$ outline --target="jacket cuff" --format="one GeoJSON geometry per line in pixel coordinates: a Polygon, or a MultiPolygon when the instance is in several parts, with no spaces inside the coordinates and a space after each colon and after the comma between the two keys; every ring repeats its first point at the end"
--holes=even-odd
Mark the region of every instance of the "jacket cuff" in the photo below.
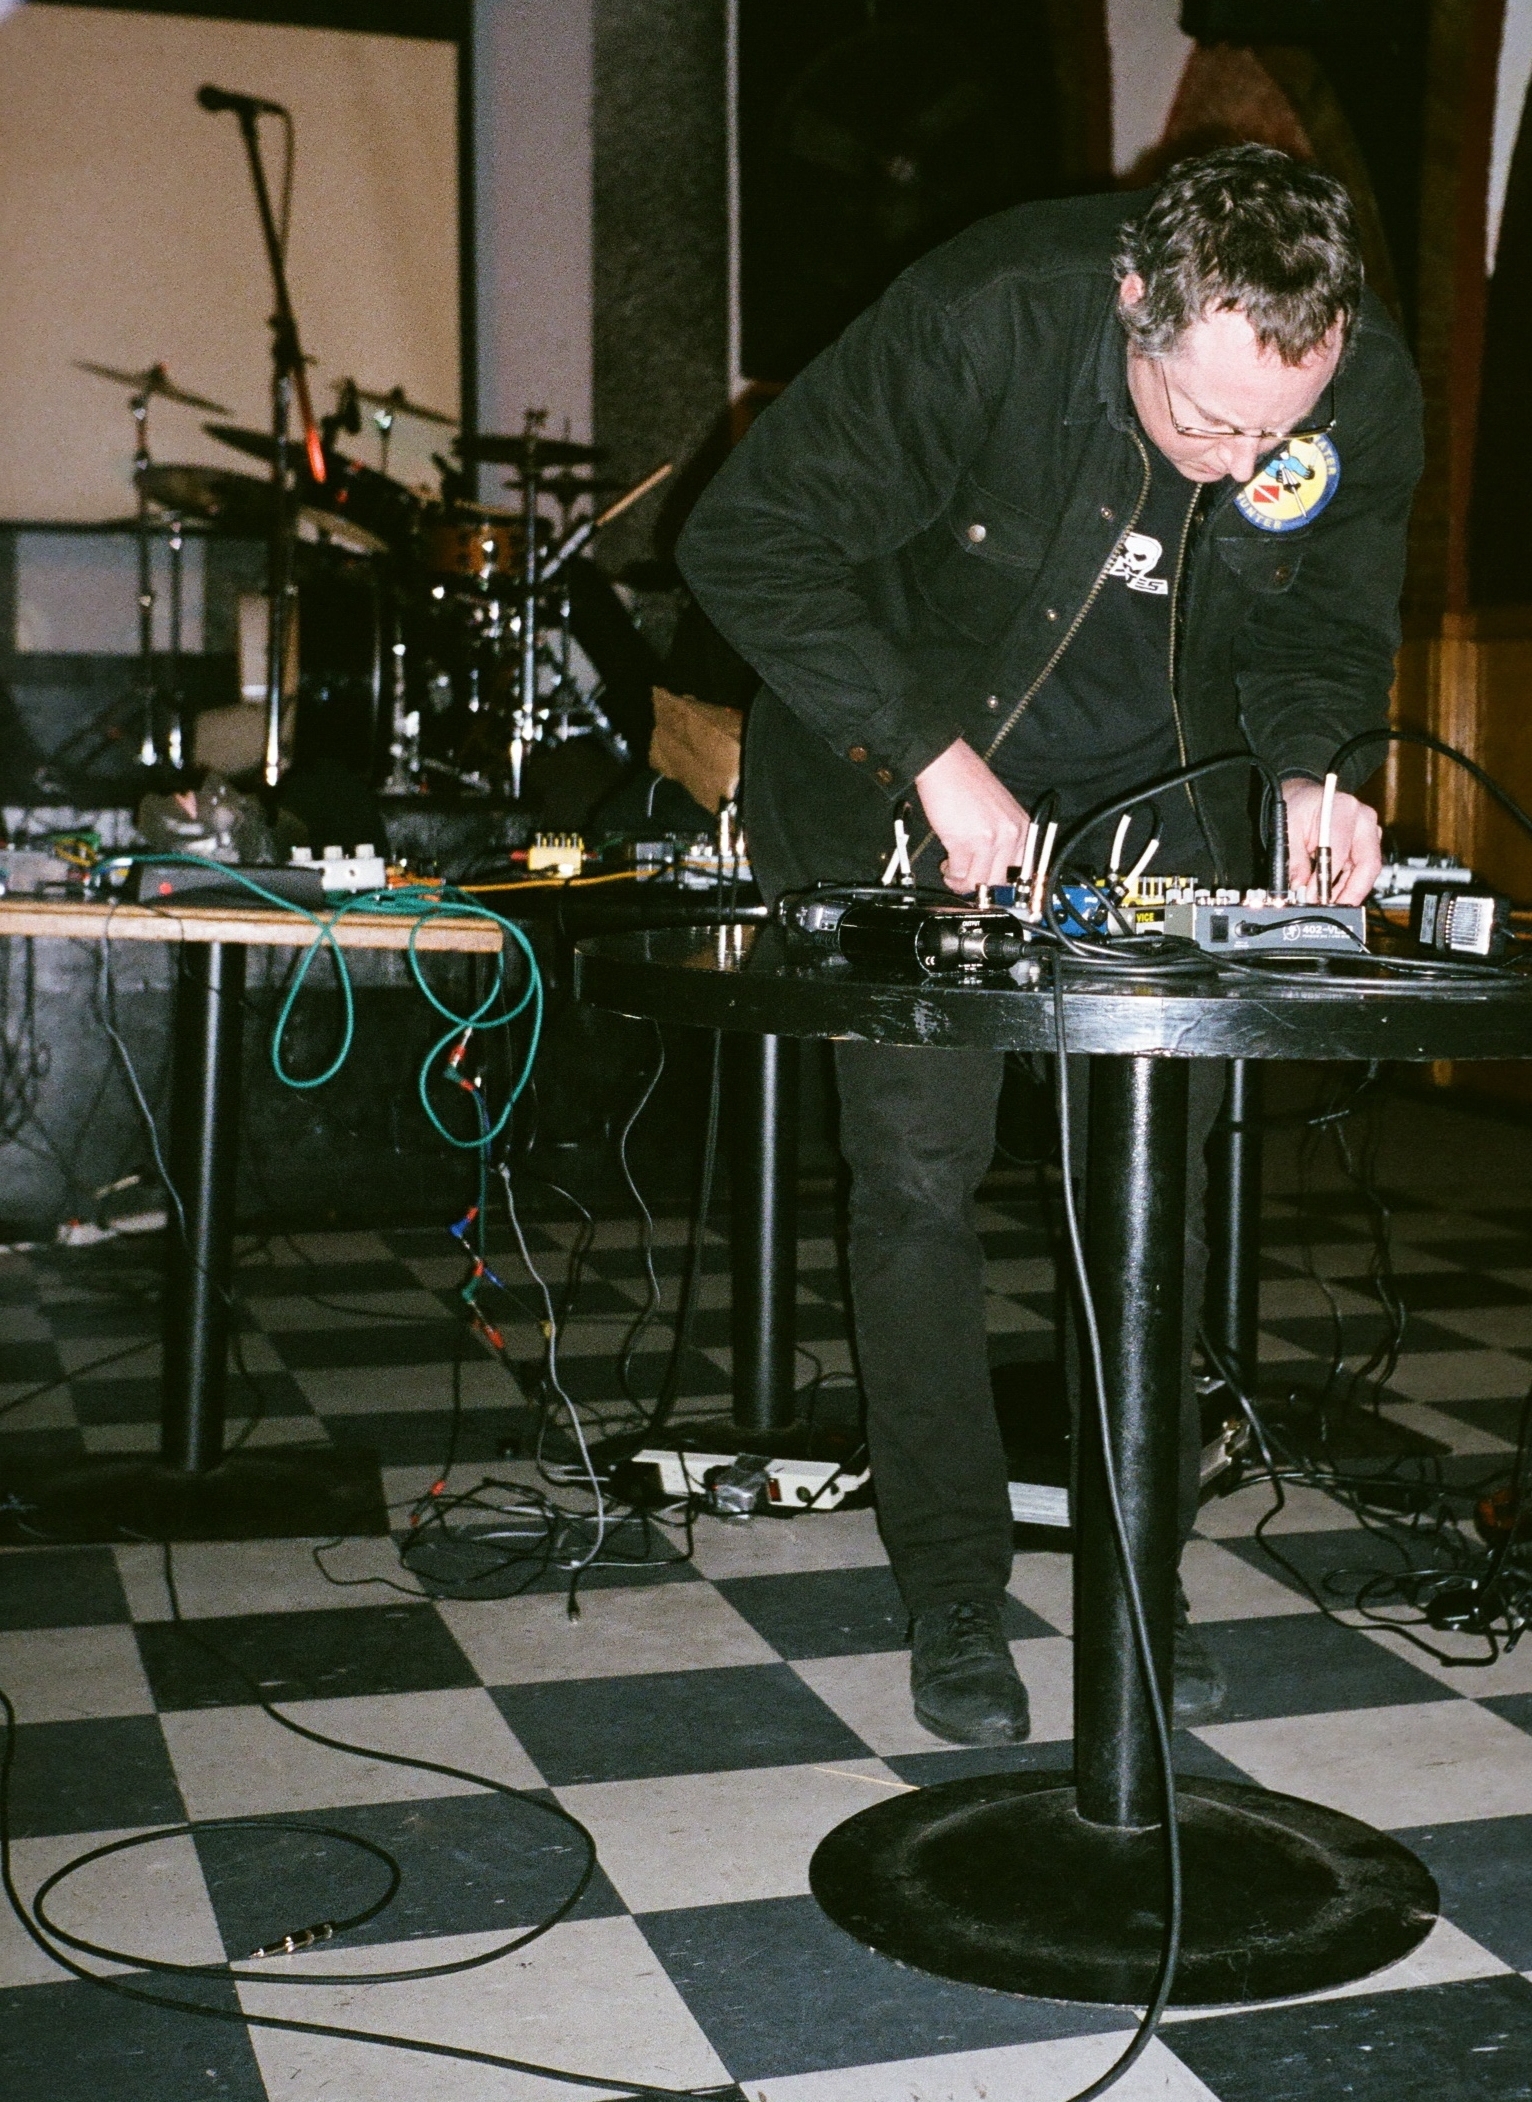
{"type": "Polygon", "coordinates": [[[944,722],[927,722],[917,726],[878,724],[846,746],[841,755],[891,802],[905,795],[920,772],[963,736],[963,726],[954,719],[944,722]]]}

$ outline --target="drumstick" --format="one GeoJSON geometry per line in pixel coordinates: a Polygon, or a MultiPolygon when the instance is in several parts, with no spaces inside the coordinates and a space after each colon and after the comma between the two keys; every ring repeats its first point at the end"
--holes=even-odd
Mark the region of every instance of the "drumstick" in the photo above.
{"type": "Polygon", "coordinates": [[[642,480],[619,497],[609,506],[595,517],[593,524],[596,529],[602,528],[647,494],[673,472],[673,462],[666,462],[654,470],[642,480]]]}

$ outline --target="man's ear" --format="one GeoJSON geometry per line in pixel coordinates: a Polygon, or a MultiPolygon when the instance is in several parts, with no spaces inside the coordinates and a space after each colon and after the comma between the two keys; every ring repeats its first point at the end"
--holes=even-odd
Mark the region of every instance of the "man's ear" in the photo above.
{"type": "Polygon", "coordinates": [[[1130,272],[1120,281],[1119,294],[1120,303],[1127,306],[1136,306],[1144,295],[1145,287],[1143,279],[1135,272],[1130,272]]]}

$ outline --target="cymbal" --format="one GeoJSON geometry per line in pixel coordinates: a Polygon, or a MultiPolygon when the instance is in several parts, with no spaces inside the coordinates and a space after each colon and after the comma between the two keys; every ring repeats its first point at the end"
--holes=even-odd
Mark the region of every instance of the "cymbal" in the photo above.
{"type": "Polygon", "coordinates": [[[230,413],[224,405],[182,389],[172,382],[163,363],[156,363],[142,372],[135,373],[84,360],[75,360],[76,369],[129,388],[137,395],[162,398],[175,403],[224,415],[230,413]]]}
{"type": "Polygon", "coordinates": [[[144,469],[137,479],[147,499],[167,513],[207,521],[226,531],[260,537],[269,530],[271,485],[256,477],[194,464],[155,463],[144,469]]]}
{"type": "Polygon", "coordinates": [[[409,400],[403,386],[396,386],[385,394],[357,387],[356,391],[358,400],[371,406],[388,411],[395,415],[407,415],[422,421],[450,428],[456,428],[459,421],[457,417],[440,412],[409,400]]]}
{"type": "Polygon", "coordinates": [[[387,555],[390,551],[388,542],[350,517],[313,505],[300,505],[296,514],[297,537],[306,543],[332,547],[340,553],[361,556],[387,555]]]}
{"type": "Polygon", "coordinates": [[[460,497],[454,499],[445,508],[452,513],[463,513],[470,517],[509,523],[520,523],[523,514],[520,508],[484,504],[474,500],[460,497]]]}
{"type": "MultiPolygon", "coordinates": [[[[269,464],[275,454],[275,442],[270,432],[225,424],[204,423],[203,430],[222,443],[269,464]]],[[[301,442],[289,449],[297,456],[302,451],[301,442]]]]}
{"type": "Polygon", "coordinates": [[[455,439],[454,448],[465,461],[478,461],[515,466],[525,475],[530,468],[543,469],[596,463],[605,457],[605,449],[557,438],[529,437],[525,434],[480,434],[455,439]]]}

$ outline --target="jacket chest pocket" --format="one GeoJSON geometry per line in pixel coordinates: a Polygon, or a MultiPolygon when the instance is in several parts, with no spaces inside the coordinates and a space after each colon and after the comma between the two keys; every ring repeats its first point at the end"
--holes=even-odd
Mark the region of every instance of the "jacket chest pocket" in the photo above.
{"type": "Polygon", "coordinates": [[[971,638],[986,643],[996,640],[1033,584],[1052,540],[1052,526],[968,477],[943,515],[903,549],[903,561],[918,593],[934,611],[971,638]]]}
{"type": "Polygon", "coordinates": [[[1291,547],[1282,539],[1271,540],[1250,538],[1239,535],[1221,535],[1216,544],[1222,561],[1249,591],[1264,596],[1278,595],[1290,589],[1297,577],[1304,559],[1303,550],[1291,547]]]}

